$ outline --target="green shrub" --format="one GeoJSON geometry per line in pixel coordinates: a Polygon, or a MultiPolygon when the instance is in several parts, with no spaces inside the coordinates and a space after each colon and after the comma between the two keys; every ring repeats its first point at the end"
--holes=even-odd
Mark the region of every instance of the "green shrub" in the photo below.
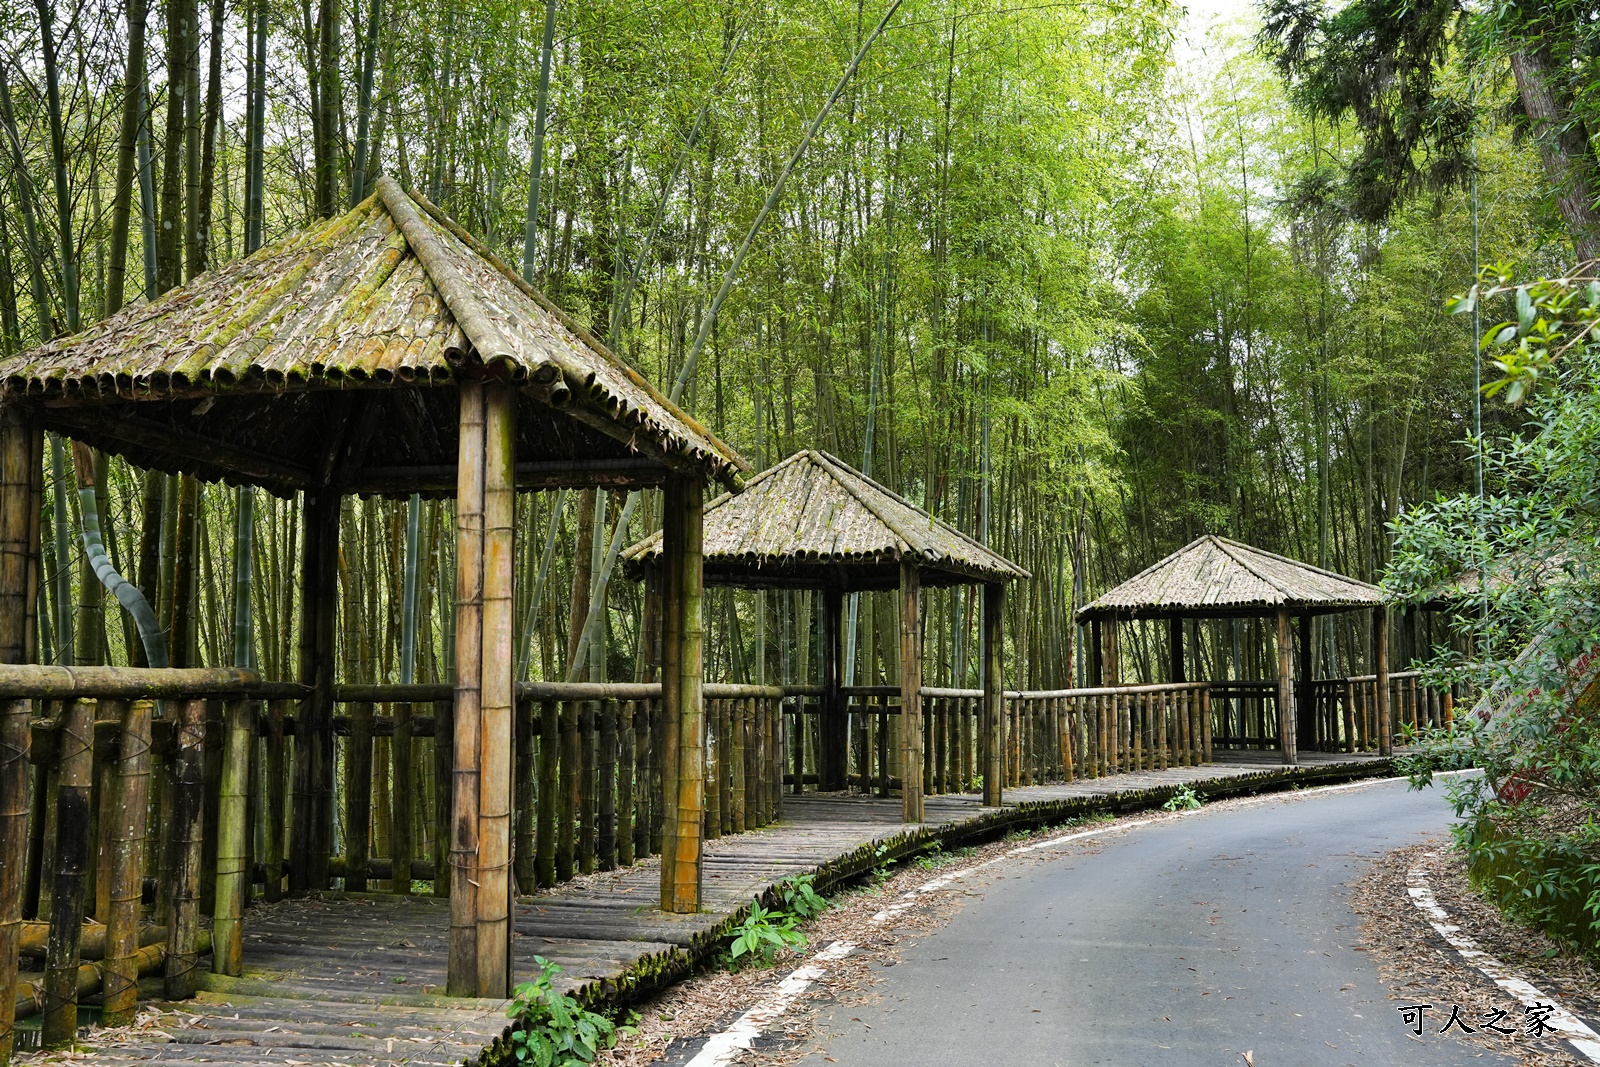
{"type": "Polygon", "coordinates": [[[802,948],[808,939],[797,928],[797,918],[779,909],[767,909],[757,900],[752,902],[751,911],[730,933],[730,959],[736,963],[742,959],[764,967],[772,964],[779,949],[787,947],[802,948]]]}

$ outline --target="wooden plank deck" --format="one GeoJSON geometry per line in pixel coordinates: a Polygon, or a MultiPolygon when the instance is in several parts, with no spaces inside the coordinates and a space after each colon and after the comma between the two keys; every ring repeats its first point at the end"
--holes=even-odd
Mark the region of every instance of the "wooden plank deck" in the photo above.
{"type": "MultiPolygon", "coordinates": [[[[621,1002],[673,981],[718,947],[723,931],[755,897],[790,875],[816,871],[822,884],[852,876],[880,862],[875,850],[886,845],[896,857],[916,851],[935,839],[950,843],[1100,808],[1150,806],[1182,782],[1214,795],[1381,773],[1389,762],[1372,755],[1302,754],[1300,769],[1290,771],[1258,754],[1219,753],[1214,764],[1007,790],[1005,808],[984,808],[976,795],[935,795],[926,800],[927,822],[911,828],[900,823],[900,802],[834,794],[784,797],[784,819],[773,826],[705,843],[705,912],[686,917],[656,911],[659,881],[657,860],[578,879],[517,905],[513,946],[518,981],[531,977],[537,955],[562,965],[564,982],[594,1003],[621,1002]]],[[[91,1062],[116,1067],[161,1063],[256,1065],[444,1065],[476,1060],[505,1033],[502,1002],[443,998],[449,910],[444,899],[330,894],[254,907],[246,915],[245,976],[237,980],[205,975],[198,998],[171,1006],[152,1029],[90,1037],[91,1062]]]]}

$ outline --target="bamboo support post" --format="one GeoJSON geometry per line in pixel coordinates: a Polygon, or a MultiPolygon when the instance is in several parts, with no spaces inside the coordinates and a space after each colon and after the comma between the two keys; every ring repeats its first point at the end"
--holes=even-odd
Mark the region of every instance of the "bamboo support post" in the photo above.
{"type": "Polygon", "coordinates": [[[578,853],[578,821],[582,808],[581,785],[581,755],[580,708],[576,701],[563,701],[560,707],[560,808],[556,841],[556,878],[558,882],[568,880],[576,874],[578,853]]]}
{"type": "Polygon", "coordinates": [[[433,846],[433,896],[448,897],[451,890],[453,819],[454,698],[434,702],[434,727],[433,747],[434,773],[433,846]]]}
{"type": "Polygon", "coordinates": [[[515,738],[515,784],[516,802],[514,867],[517,884],[525,894],[538,883],[535,867],[537,803],[537,746],[536,715],[532,700],[522,699],[517,702],[515,738]]]}
{"type": "Polygon", "coordinates": [[[390,854],[391,864],[391,890],[409,896],[412,891],[413,835],[413,791],[411,785],[414,779],[413,709],[409,700],[394,704],[392,712],[393,732],[390,747],[392,767],[390,854]]]}
{"type": "Polygon", "coordinates": [[[664,827],[661,872],[661,908],[667,912],[692,913],[700,909],[702,885],[702,822],[704,809],[705,729],[702,684],[702,589],[703,487],[699,481],[674,477],[666,483],[662,563],[665,569],[663,644],[663,769],[664,827]]]}
{"type": "Polygon", "coordinates": [[[595,873],[598,843],[598,799],[596,790],[598,775],[598,748],[597,703],[584,700],[579,706],[579,810],[578,869],[583,874],[595,873]]]}
{"type": "Polygon", "coordinates": [[[1388,607],[1378,607],[1373,611],[1373,655],[1375,667],[1374,686],[1379,753],[1384,756],[1392,755],[1393,726],[1391,721],[1389,668],[1388,663],[1388,607]]]}
{"type": "MultiPolygon", "coordinates": [[[[123,707],[117,767],[117,795],[111,881],[105,934],[102,1025],[125,1026],[137,1012],[138,972],[134,957],[139,950],[139,923],[143,876],[143,856],[149,800],[153,703],[135,699],[123,707]]],[[[0,989],[10,989],[10,982],[0,982],[0,989]]]]}
{"type": "Polygon", "coordinates": [[[983,585],[982,601],[983,607],[981,647],[983,703],[983,731],[985,739],[985,756],[983,802],[984,806],[999,807],[1002,803],[1003,748],[1005,743],[1003,735],[1002,619],[1004,595],[1004,586],[997,583],[983,585]]]}
{"type": "Polygon", "coordinates": [[[168,924],[168,940],[165,965],[165,995],[170,999],[186,999],[194,994],[197,982],[200,878],[204,831],[203,754],[205,735],[206,703],[200,700],[177,701],[178,722],[177,741],[171,762],[172,814],[169,842],[172,915],[168,924]]]}
{"type": "Polygon", "coordinates": [[[286,706],[283,700],[272,700],[267,705],[264,765],[264,780],[265,830],[262,847],[265,888],[264,897],[270,903],[282,898],[284,870],[284,838],[287,798],[285,793],[286,777],[288,771],[285,726],[286,706]]]}
{"type": "Polygon", "coordinates": [[[370,859],[370,832],[372,817],[373,757],[373,704],[361,702],[350,707],[350,733],[346,747],[344,809],[346,846],[345,889],[352,892],[365,892],[368,887],[368,866],[370,859]]]}
{"type": "Polygon", "coordinates": [[[451,793],[453,800],[450,845],[450,930],[447,971],[447,992],[454,996],[475,996],[480,975],[477,930],[479,888],[481,884],[479,833],[480,766],[485,542],[486,386],[479,381],[462,383],[459,389],[459,423],[456,524],[455,695],[451,793]]]}
{"type": "MultiPolygon", "coordinates": [[[[24,865],[16,860],[26,850],[27,836],[31,702],[25,699],[9,699],[0,704],[0,854],[8,858],[0,867],[0,990],[8,993],[15,985],[21,936],[24,865]]],[[[11,996],[0,996],[0,1064],[10,1063],[13,1045],[13,1006],[11,996]]]]}
{"type": "Polygon", "coordinates": [[[722,802],[721,788],[720,713],[722,701],[714,699],[706,702],[705,805],[703,830],[706,840],[720,839],[722,832],[721,806],[722,802]]]}
{"type": "Polygon", "coordinates": [[[740,833],[746,831],[751,798],[751,787],[759,783],[759,776],[752,780],[747,764],[748,752],[746,737],[753,727],[755,702],[749,699],[734,701],[728,735],[729,750],[726,757],[732,774],[730,793],[729,827],[731,832],[740,833]]]}
{"type": "Polygon", "coordinates": [[[332,845],[333,719],[333,680],[338,588],[337,571],[340,525],[340,504],[337,492],[321,489],[305,493],[303,541],[301,561],[300,681],[311,688],[294,723],[295,779],[289,877],[291,890],[298,893],[327,889],[329,860],[332,845]]]}
{"type": "Polygon", "coordinates": [[[617,851],[616,862],[622,866],[632,866],[636,859],[636,846],[635,835],[638,824],[636,813],[635,781],[637,730],[637,701],[624,701],[617,710],[617,788],[616,805],[618,821],[616,831],[617,851]]]}
{"type": "Polygon", "coordinates": [[[535,835],[535,875],[538,886],[547,888],[557,883],[557,816],[561,784],[560,769],[561,737],[561,706],[552,699],[541,702],[538,718],[539,728],[537,811],[535,835]]]}
{"type": "Polygon", "coordinates": [[[218,974],[240,976],[243,970],[243,917],[246,887],[251,879],[250,862],[246,845],[251,752],[254,745],[254,727],[257,714],[254,702],[233,699],[225,705],[225,735],[217,830],[218,850],[214,916],[212,970],[218,974]]]}
{"type": "Polygon", "coordinates": [[[842,674],[842,642],[841,629],[842,595],[836,586],[823,591],[822,601],[823,607],[819,654],[821,662],[823,695],[821,704],[820,745],[818,756],[819,790],[828,791],[843,789],[845,785],[845,754],[843,746],[846,724],[845,699],[840,690],[842,674]]]}
{"type": "Polygon", "coordinates": [[[635,862],[651,855],[651,829],[654,813],[658,808],[658,796],[651,786],[652,745],[651,720],[656,701],[647,699],[634,704],[633,722],[635,769],[634,774],[635,816],[633,831],[635,862]]]}
{"type": "Polygon", "coordinates": [[[924,819],[924,735],[922,719],[922,664],[920,598],[921,576],[914,563],[903,559],[900,568],[901,618],[900,653],[901,725],[902,741],[902,822],[917,823],[924,819]]]}
{"type": "Polygon", "coordinates": [[[1293,643],[1289,614],[1286,608],[1279,608],[1276,613],[1276,642],[1278,669],[1276,696],[1279,751],[1282,763],[1291,767],[1297,763],[1294,730],[1296,714],[1294,702],[1293,659],[1293,643]]]}
{"type": "Polygon", "coordinates": [[[618,756],[617,703],[613,700],[606,700],[600,706],[598,813],[599,832],[598,863],[601,870],[613,870],[617,866],[618,838],[616,783],[618,756]]]}

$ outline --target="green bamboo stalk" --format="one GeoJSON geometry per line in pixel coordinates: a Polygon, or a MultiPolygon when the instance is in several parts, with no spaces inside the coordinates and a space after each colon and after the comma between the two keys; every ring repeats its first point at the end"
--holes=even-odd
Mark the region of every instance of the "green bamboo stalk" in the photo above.
{"type": "Polygon", "coordinates": [[[525,281],[532,282],[534,278],[534,260],[537,238],[540,185],[543,167],[544,145],[556,8],[556,0],[546,0],[540,60],[539,84],[536,105],[535,124],[530,153],[530,181],[525,223],[522,274],[525,281]]]}

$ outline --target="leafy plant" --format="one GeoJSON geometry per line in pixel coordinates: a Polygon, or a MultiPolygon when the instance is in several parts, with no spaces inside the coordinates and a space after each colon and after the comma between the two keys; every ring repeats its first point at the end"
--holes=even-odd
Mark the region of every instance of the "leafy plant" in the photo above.
{"type": "Polygon", "coordinates": [[[806,874],[792,877],[781,882],[777,888],[784,905],[784,909],[801,921],[808,920],[820,914],[828,905],[826,900],[814,889],[814,875],[806,874]]]}
{"type": "Polygon", "coordinates": [[[1188,784],[1181,784],[1162,806],[1164,811],[1173,812],[1184,810],[1198,810],[1203,806],[1204,798],[1203,794],[1198,793],[1188,784]]]}
{"type": "Polygon", "coordinates": [[[516,1062],[534,1067],[566,1067],[593,1062],[597,1053],[615,1044],[616,1028],[610,1019],[585,1009],[576,999],[555,989],[552,980],[563,971],[560,966],[537,955],[534,960],[541,973],[531,981],[518,986],[505,1014],[517,1022],[511,1037],[516,1062]]]}
{"type": "Polygon", "coordinates": [[[880,886],[891,878],[893,861],[890,848],[887,843],[875,845],[874,852],[875,862],[872,872],[874,878],[880,886]]]}
{"type": "Polygon", "coordinates": [[[743,958],[755,961],[761,966],[771,966],[779,949],[786,948],[802,948],[807,942],[805,935],[798,930],[796,918],[780,909],[767,909],[757,900],[752,903],[750,914],[731,932],[730,959],[736,962],[743,958]]]}

